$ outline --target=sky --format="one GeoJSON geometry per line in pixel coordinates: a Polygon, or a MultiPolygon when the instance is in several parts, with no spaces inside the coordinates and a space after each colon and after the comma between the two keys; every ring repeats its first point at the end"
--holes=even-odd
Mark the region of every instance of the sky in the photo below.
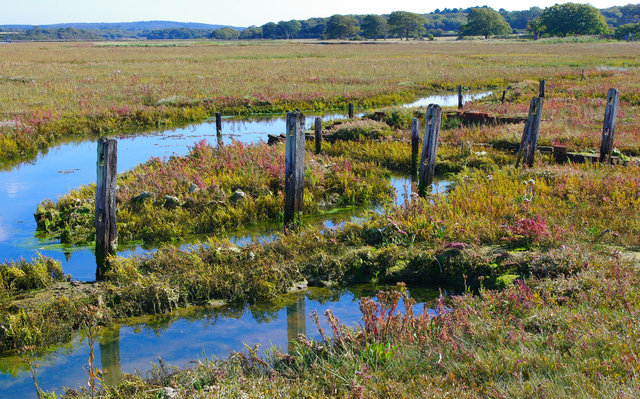
{"type": "MultiPolygon", "coordinates": [[[[159,20],[166,20],[184,22],[194,22],[238,26],[262,25],[268,22],[296,19],[302,20],[312,17],[326,17],[336,14],[386,14],[398,10],[422,13],[430,12],[438,8],[463,8],[486,5],[495,9],[518,10],[528,9],[534,5],[543,8],[560,2],[564,3],[570,0],[540,0],[535,3],[518,0],[450,0],[446,2],[417,0],[326,0],[304,1],[282,0],[97,0],[4,0],[0,7],[0,25],[15,24],[40,25],[58,23],[83,22],[125,22],[159,20]]],[[[588,3],[598,8],[604,8],[616,5],[623,6],[631,1],[600,0],[586,1],[572,0],[577,3],[588,3]]]]}

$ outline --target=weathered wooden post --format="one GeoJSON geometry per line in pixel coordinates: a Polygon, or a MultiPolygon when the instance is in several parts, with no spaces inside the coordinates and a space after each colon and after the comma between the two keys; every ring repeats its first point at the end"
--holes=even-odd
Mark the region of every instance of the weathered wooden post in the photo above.
{"type": "Polygon", "coordinates": [[[458,88],[458,109],[462,109],[463,107],[463,102],[462,89],[462,85],[459,85],[458,88]]]}
{"type": "Polygon", "coordinates": [[[584,68],[582,68],[581,79],[582,80],[586,79],[585,78],[584,73],[584,68]]]}
{"type": "Polygon", "coordinates": [[[411,144],[412,148],[411,175],[413,181],[417,181],[418,176],[419,156],[419,143],[420,139],[419,134],[419,120],[416,118],[412,118],[412,125],[411,144]]]}
{"type": "Polygon", "coordinates": [[[110,254],[115,254],[118,240],[116,221],[116,188],[117,166],[117,141],[113,139],[100,138],[98,141],[97,154],[97,179],[95,209],[96,246],[95,248],[97,268],[96,271],[96,280],[102,280],[107,269],[106,257],[110,254]]]}
{"type": "Polygon", "coordinates": [[[353,103],[349,103],[348,106],[348,118],[351,119],[354,117],[354,107],[353,103]]]}
{"type": "Polygon", "coordinates": [[[600,162],[602,162],[606,159],[610,159],[613,147],[616,119],[619,106],[619,91],[614,88],[610,88],[608,92],[603,127],[602,139],[600,151],[600,162]]]}
{"type": "Polygon", "coordinates": [[[428,189],[432,183],[435,170],[438,140],[441,123],[441,117],[442,111],[440,106],[431,103],[427,108],[425,119],[425,123],[422,154],[420,163],[418,192],[420,196],[424,197],[428,189]]]}
{"type": "Polygon", "coordinates": [[[521,159],[522,159],[524,163],[530,167],[533,165],[534,158],[537,147],[540,122],[541,120],[542,109],[544,100],[538,97],[534,97],[531,102],[527,121],[524,128],[522,136],[516,163],[516,167],[518,167],[521,159]]]}
{"type": "Polygon", "coordinates": [[[503,90],[501,99],[501,103],[504,104],[505,100],[506,92],[506,90],[503,90]]]}
{"type": "Polygon", "coordinates": [[[544,98],[545,96],[545,80],[543,79],[544,80],[540,80],[539,85],[539,96],[540,98],[544,98]]]}
{"type": "Polygon", "coordinates": [[[303,114],[298,111],[287,113],[286,124],[286,149],[285,172],[285,199],[284,220],[285,228],[292,226],[297,213],[303,210],[304,175],[305,135],[305,118],[303,114]]]}
{"type": "Polygon", "coordinates": [[[315,151],[316,155],[321,153],[322,141],[322,118],[320,117],[316,117],[315,120],[314,124],[315,132],[315,151]]]}
{"type": "Polygon", "coordinates": [[[222,122],[221,113],[217,112],[215,115],[216,121],[216,131],[218,143],[219,148],[223,145],[222,132],[222,122]]]}

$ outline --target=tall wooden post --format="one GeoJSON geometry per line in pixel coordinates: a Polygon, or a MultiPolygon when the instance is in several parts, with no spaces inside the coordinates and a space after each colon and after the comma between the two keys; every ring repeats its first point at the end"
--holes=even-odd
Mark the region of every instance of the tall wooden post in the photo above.
{"type": "Polygon", "coordinates": [[[298,111],[287,113],[286,124],[286,149],[285,172],[285,200],[284,219],[285,227],[290,227],[295,220],[296,213],[303,210],[304,175],[305,135],[305,118],[303,114],[298,111]]]}
{"type": "Polygon", "coordinates": [[[608,92],[603,127],[602,139],[600,151],[600,162],[602,162],[606,159],[610,159],[613,147],[616,119],[619,106],[619,91],[614,88],[610,88],[608,92]]]}
{"type": "Polygon", "coordinates": [[[462,109],[463,107],[463,102],[462,89],[462,85],[459,85],[458,88],[458,109],[462,109]]]}
{"type": "Polygon", "coordinates": [[[348,106],[348,118],[351,119],[354,117],[354,107],[353,103],[349,103],[348,106]]]}
{"type": "Polygon", "coordinates": [[[419,158],[419,143],[420,139],[419,134],[419,120],[416,118],[412,118],[412,125],[411,144],[412,148],[411,175],[413,181],[417,181],[418,174],[419,158]]]}
{"type": "Polygon", "coordinates": [[[216,131],[218,143],[219,148],[223,145],[222,132],[222,127],[221,112],[220,114],[219,112],[215,114],[216,122],[216,131]]]}
{"type": "Polygon", "coordinates": [[[501,103],[504,104],[505,100],[506,92],[506,90],[503,90],[501,99],[501,103]]]}
{"type": "Polygon", "coordinates": [[[418,192],[420,196],[424,197],[433,181],[433,177],[435,172],[436,159],[438,140],[441,123],[441,117],[442,111],[440,106],[431,103],[427,108],[425,119],[425,124],[423,142],[423,149],[420,163],[418,192]]]}
{"type": "Polygon", "coordinates": [[[519,149],[516,165],[518,168],[521,158],[524,163],[530,167],[533,166],[534,158],[537,147],[540,123],[544,99],[538,97],[534,97],[531,102],[527,121],[524,128],[519,149]]]}
{"type": "Polygon", "coordinates": [[[582,80],[586,79],[585,78],[584,72],[584,68],[582,68],[581,79],[582,80]]]}
{"type": "Polygon", "coordinates": [[[316,155],[321,153],[322,143],[322,118],[320,117],[316,117],[315,120],[314,124],[315,132],[315,151],[316,155]]]}
{"type": "Polygon", "coordinates": [[[116,221],[116,188],[117,166],[117,140],[102,138],[98,140],[97,157],[97,180],[95,210],[96,245],[95,249],[97,267],[96,272],[96,280],[102,280],[108,266],[106,263],[106,257],[110,254],[115,254],[117,247],[118,239],[116,221]]]}
{"type": "Polygon", "coordinates": [[[544,98],[545,96],[545,80],[543,79],[544,80],[540,80],[539,85],[539,96],[540,98],[544,98]]]}

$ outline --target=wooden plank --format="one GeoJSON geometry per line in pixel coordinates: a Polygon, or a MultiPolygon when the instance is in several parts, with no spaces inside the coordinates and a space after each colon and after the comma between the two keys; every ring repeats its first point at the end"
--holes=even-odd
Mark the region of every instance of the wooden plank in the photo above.
{"type": "Polygon", "coordinates": [[[420,140],[419,133],[419,120],[416,118],[412,118],[412,124],[411,145],[412,151],[411,172],[412,180],[417,180],[418,175],[419,157],[419,144],[420,140]]]}
{"type": "Polygon", "coordinates": [[[440,106],[431,103],[427,108],[425,119],[425,127],[423,141],[423,149],[420,163],[418,192],[420,196],[424,197],[427,193],[428,188],[432,185],[435,170],[437,149],[441,120],[442,110],[440,106]]]}
{"type": "Polygon", "coordinates": [[[305,131],[305,116],[301,113],[297,111],[287,113],[286,124],[286,149],[285,172],[285,199],[284,220],[285,228],[289,228],[294,224],[297,212],[302,212],[303,208],[304,179],[305,131]]]}
{"type": "Polygon", "coordinates": [[[96,247],[95,246],[97,270],[96,271],[96,280],[102,280],[108,267],[106,260],[107,256],[116,252],[118,240],[116,221],[116,188],[117,166],[117,140],[102,138],[98,140],[97,159],[97,179],[95,209],[96,247]]]}
{"type": "Polygon", "coordinates": [[[610,88],[608,92],[604,119],[601,145],[600,152],[600,162],[603,162],[611,157],[613,147],[616,119],[619,106],[619,91],[614,88],[610,88]]]}
{"type": "Polygon", "coordinates": [[[539,97],[534,97],[531,102],[527,120],[523,132],[516,162],[516,167],[518,167],[521,159],[529,167],[533,166],[535,152],[537,147],[539,131],[543,105],[544,100],[539,97]]]}
{"type": "Polygon", "coordinates": [[[348,118],[351,119],[354,117],[354,105],[351,103],[349,103],[348,106],[348,118]]]}
{"type": "Polygon", "coordinates": [[[216,122],[216,133],[217,137],[218,145],[220,148],[223,144],[222,133],[222,127],[221,112],[220,114],[219,112],[215,114],[216,122]]]}
{"type": "Polygon", "coordinates": [[[321,153],[322,141],[322,118],[320,117],[316,117],[314,122],[315,134],[315,151],[316,155],[321,153]]]}
{"type": "Polygon", "coordinates": [[[459,85],[457,89],[458,89],[458,109],[462,109],[463,107],[463,100],[462,89],[462,85],[459,85]]]}
{"type": "Polygon", "coordinates": [[[543,79],[544,80],[540,80],[539,85],[539,96],[540,98],[544,98],[545,96],[545,80],[543,79]]]}

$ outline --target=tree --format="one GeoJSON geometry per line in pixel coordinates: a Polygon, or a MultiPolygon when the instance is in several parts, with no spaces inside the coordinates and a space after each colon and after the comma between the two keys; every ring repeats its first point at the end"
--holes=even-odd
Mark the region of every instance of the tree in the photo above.
{"type": "Polygon", "coordinates": [[[278,37],[278,26],[274,23],[272,21],[261,26],[263,34],[263,38],[268,39],[274,39],[278,37]]]}
{"type": "Polygon", "coordinates": [[[565,3],[552,6],[545,9],[539,19],[540,29],[540,33],[555,36],[565,36],[569,34],[579,35],[592,34],[605,34],[609,32],[609,29],[604,18],[597,9],[590,5],[585,4],[565,3]]]}
{"type": "Polygon", "coordinates": [[[387,31],[387,22],[385,18],[379,15],[368,15],[363,18],[361,25],[362,32],[364,37],[376,39],[382,37],[382,38],[386,37],[387,31]]]}
{"type": "Polygon", "coordinates": [[[282,21],[278,22],[277,26],[278,30],[280,36],[289,39],[294,38],[301,29],[301,23],[296,20],[291,20],[289,21],[282,21]]]}
{"type": "Polygon", "coordinates": [[[224,28],[217,29],[212,32],[210,36],[211,38],[221,40],[231,40],[238,39],[240,35],[240,32],[230,27],[222,27],[224,28]]]}
{"type": "Polygon", "coordinates": [[[424,25],[425,19],[421,15],[404,11],[395,11],[390,14],[388,22],[389,32],[401,38],[404,37],[408,40],[411,37],[422,37],[426,33],[426,29],[424,25]]]}
{"type": "Polygon", "coordinates": [[[355,35],[359,32],[358,20],[352,16],[340,15],[332,15],[327,22],[325,32],[326,37],[330,39],[341,38],[347,38],[355,35]]]}
{"type": "Polygon", "coordinates": [[[469,13],[467,19],[467,23],[461,26],[459,30],[459,36],[474,36],[481,35],[486,38],[490,35],[499,35],[508,34],[512,32],[511,26],[507,23],[502,15],[493,9],[483,7],[481,8],[472,8],[469,13]]]}
{"type": "Polygon", "coordinates": [[[240,32],[240,34],[239,38],[242,39],[258,39],[262,38],[262,28],[254,25],[247,28],[240,32]]]}
{"type": "Polygon", "coordinates": [[[619,40],[638,40],[640,37],[640,23],[636,23],[634,24],[625,24],[618,27],[615,32],[615,38],[619,40]]]}

